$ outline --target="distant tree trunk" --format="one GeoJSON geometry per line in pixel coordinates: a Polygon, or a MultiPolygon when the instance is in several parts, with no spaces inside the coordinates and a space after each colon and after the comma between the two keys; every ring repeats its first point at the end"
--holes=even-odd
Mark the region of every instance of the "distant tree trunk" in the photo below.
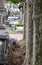
{"type": "Polygon", "coordinates": [[[33,65],[42,65],[42,0],[33,0],[33,7],[34,5],[33,13],[34,11],[34,16],[33,16],[35,20],[33,21],[34,23],[34,36],[33,49],[33,65]]]}
{"type": "Polygon", "coordinates": [[[33,45],[33,27],[32,14],[32,0],[26,0],[27,5],[26,8],[26,13],[27,11],[26,15],[27,19],[26,20],[26,56],[27,60],[26,65],[32,65],[32,57],[33,45]]]}
{"type": "Polygon", "coordinates": [[[26,6],[24,1],[24,29],[23,34],[24,32],[23,37],[23,39],[26,40],[26,11],[25,6],[26,6]]]}

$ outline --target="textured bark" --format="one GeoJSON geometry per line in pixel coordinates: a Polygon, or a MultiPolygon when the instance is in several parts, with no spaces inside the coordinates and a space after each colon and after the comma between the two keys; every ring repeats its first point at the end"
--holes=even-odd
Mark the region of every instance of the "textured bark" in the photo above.
{"type": "Polygon", "coordinates": [[[32,65],[32,54],[33,42],[33,27],[32,14],[32,0],[28,0],[26,1],[27,5],[26,12],[27,10],[26,18],[27,16],[26,25],[26,55],[27,61],[26,65],[32,65]]]}
{"type": "Polygon", "coordinates": [[[33,4],[34,8],[34,11],[33,9],[34,13],[34,17],[35,21],[34,22],[35,26],[35,30],[34,33],[35,31],[34,40],[35,42],[33,44],[33,54],[35,51],[35,54],[33,56],[33,65],[42,65],[42,0],[34,0],[34,6],[33,4]],[[35,44],[35,49],[34,47],[35,44]]]}

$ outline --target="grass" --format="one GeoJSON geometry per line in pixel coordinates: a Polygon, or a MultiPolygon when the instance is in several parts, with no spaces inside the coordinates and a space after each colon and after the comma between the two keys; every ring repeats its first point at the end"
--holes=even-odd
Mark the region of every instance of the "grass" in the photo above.
{"type": "Polygon", "coordinates": [[[16,15],[19,15],[20,12],[17,11],[13,13],[16,15]]]}
{"type": "MultiPolygon", "coordinates": [[[[15,24],[14,23],[13,28],[16,27],[14,28],[19,27],[23,27],[23,24],[21,23],[17,24],[15,24]]],[[[11,34],[16,34],[16,32],[11,30],[12,29],[7,29],[8,33],[11,34]]],[[[10,26],[11,26],[11,25],[10,24],[10,26]]]]}
{"type": "Polygon", "coordinates": [[[7,30],[9,34],[16,34],[16,32],[14,31],[12,31],[9,29],[7,30]]]}
{"type": "Polygon", "coordinates": [[[20,45],[23,45],[27,42],[23,39],[19,41],[18,41],[20,45]]]}

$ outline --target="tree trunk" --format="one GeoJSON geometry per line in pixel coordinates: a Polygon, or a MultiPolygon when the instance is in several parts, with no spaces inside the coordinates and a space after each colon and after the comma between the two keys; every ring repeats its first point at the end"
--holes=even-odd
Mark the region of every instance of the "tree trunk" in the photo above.
{"type": "Polygon", "coordinates": [[[42,65],[42,0],[33,0],[33,2],[34,10],[33,8],[34,16],[35,20],[33,21],[34,23],[34,36],[33,49],[33,65],[42,65]]]}
{"type": "Polygon", "coordinates": [[[27,16],[26,23],[26,55],[27,61],[26,65],[32,65],[32,56],[33,44],[33,27],[32,14],[32,0],[26,0],[27,5],[26,10],[27,11],[26,18],[27,16]]]}
{"type": "Polygon", "coordinates": [[[26,40],[26,11],[25,6],[26,6],[24,1],[24,29],[23,34],[24,32],[23,39],[26,40]]]}

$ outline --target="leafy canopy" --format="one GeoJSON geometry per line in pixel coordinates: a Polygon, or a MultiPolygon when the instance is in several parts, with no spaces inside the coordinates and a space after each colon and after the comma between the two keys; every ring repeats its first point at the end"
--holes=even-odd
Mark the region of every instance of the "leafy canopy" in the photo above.
{"type": "Polygon", "coordinates": [[[18,3],[22,1],[23,0],[4,0],[7,2],[11,1],[13,3],[18,3]]]}

